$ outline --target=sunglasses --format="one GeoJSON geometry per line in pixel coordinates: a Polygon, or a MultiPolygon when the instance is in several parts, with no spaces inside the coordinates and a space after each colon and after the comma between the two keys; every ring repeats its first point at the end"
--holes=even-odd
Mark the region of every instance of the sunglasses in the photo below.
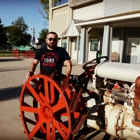
{"type": "Polygon", "coordinates": [[[55,38],[46,38],[50,41],[54,40],[52,41],[56,42],[58,40],[55,38]]]}

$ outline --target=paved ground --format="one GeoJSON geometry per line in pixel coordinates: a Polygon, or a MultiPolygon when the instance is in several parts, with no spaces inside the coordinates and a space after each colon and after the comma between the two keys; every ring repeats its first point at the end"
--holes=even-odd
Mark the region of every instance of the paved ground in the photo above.
{"type": "MultiPolygon", "coordinates": [[[[27,138],[25,134],[23,133],[23,129],[19,115],[19,98],[21,90],[22,85],[26,82],[26,80],[25,76],[33,59],[25,59],[5,58],[0,58],[0,125],[0,140],[27,140],[27,138]]],[[[98,131],[92,131],[86,138],[86,140],[109,140],[110,136],[104,134],[103,132],[101,133],[98,131]]],[[[72,74],[76,74],[78,75],[82,73],[83,71],[81,65],[76,64],[73,60],[73,67],[72,74]]],[[[37,74],[39,71],[38,66],[36,72],[37,74]]],[[[65,70],[65,66],[63,69],[63,74],[65,70]]]]}

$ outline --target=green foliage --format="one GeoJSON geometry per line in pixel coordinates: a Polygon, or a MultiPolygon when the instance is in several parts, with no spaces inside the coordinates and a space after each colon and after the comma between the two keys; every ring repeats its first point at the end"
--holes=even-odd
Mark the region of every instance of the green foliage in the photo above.
{"type": "MultiPolygon", "coordinates": [[[[49,20],[49,0],[39,0],[39,1],[43,8],[46,13],[45,17],[44,15],[42,16],[48,20],[49,20]]],[[[42,11],[41,14],[43,14],[42,11]]]]}
{"type": "Polygon", "coordinates": [[[46,37],[48,33],[48,29],[42,29],[40,33],[39,34],[39,39],[43,41],[45,41],[46,37]]]}
{"type": "Polygon", "coordinates": [[[24,45],[22,46],[30,44],[31,40],[31,35],[26,32],[28,29],[28,27],[25,23],[23,17],[19,17],[16,21],[12,22],[12,26],[7,27],[6,29],[8,37],[8,39],[9,43],[15,46],[19,46],[24,45]]]}
{"type": "Polygon", "coordinates": [[[13,22],[12,21],[12,25],[18,28],[23,32],[21,33],[25,33],[28,29],[28,26],[26,25],[23,17],[18,17],[18,19],[13,22]]]}
{"type": "MultiPolygon", "coordinates": [[[[48,21],[49,19],[49,0],[39,0],[39,1],[41,4],[43,8],[46,13],[46,17],[44,16],[42,17],[45,17],[48,21]]],[[[61,2],[63,0],[53,0],[52,3],[53,8],[57,3],[57,2],[61,2]]],[[[41,12],[41,14],[42,14],[42,13],[41,12]]]]}
{"type": "Polygon", "coordinates": [[[52,5],[53,3],[53,7],[55,7],[57,3],[63,1],[61,0],[53,0],[52,5]]]}
{"type": "Polygon", "coordinates": [[[2,46],[2,44],[6,44],[7,42],[7,37],[1,20],[0,18],[0,46],[2,46]]]}

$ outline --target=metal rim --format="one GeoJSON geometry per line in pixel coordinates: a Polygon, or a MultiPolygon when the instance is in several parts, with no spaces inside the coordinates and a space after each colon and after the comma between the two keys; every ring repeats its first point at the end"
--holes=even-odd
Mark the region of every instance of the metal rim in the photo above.
{"type": "Polygon", "coordinates": [[[68,139],[71,135],[72,127],[71,114],[68,105],[67,97],[64,96],[66,95],[62,92],[60,84],[56,82],[50,78],[44,75],[38,74],[29,78],[26,82],[22,88],[21,94],[20,97],[20,115],[22,123],[25,133],[29,139],[32,139],[36,137],[40,138],[44,138],[48,140],[56,139],[57,136],[62,137],[59,139],[68,139]],[[55,101],[55,97],[54,93],[55,89],[59,94],[59,98],[56,103],[55,101]],[[40,131],[42,135],[37,135],[40,131]],[[42,83],[44,83],[43,89],[42,87],[42,83]],[[43,95],[42,89],[44,90],[44,94],[43,95]]]}

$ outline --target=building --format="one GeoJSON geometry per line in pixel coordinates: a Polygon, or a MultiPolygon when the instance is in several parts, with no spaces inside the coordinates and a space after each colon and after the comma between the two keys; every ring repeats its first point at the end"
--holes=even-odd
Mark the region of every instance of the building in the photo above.
{"type": "Polygon", "coordinates": [[[66,48],[72,59],[74,59],[80,64],[92,59],[96,58],[97,50],[101,50],[102,56],[107,56],[110,58],[111,52],[118,52],[120,55],[120,62],[127,63],[135,63],[140,62],[140,0],[66,0],[65,4],[54,6],[53,0],[49,1],[50,6],[49,19],[49,30],[57,32],[60,38],[59,45],[66,48]]]}

